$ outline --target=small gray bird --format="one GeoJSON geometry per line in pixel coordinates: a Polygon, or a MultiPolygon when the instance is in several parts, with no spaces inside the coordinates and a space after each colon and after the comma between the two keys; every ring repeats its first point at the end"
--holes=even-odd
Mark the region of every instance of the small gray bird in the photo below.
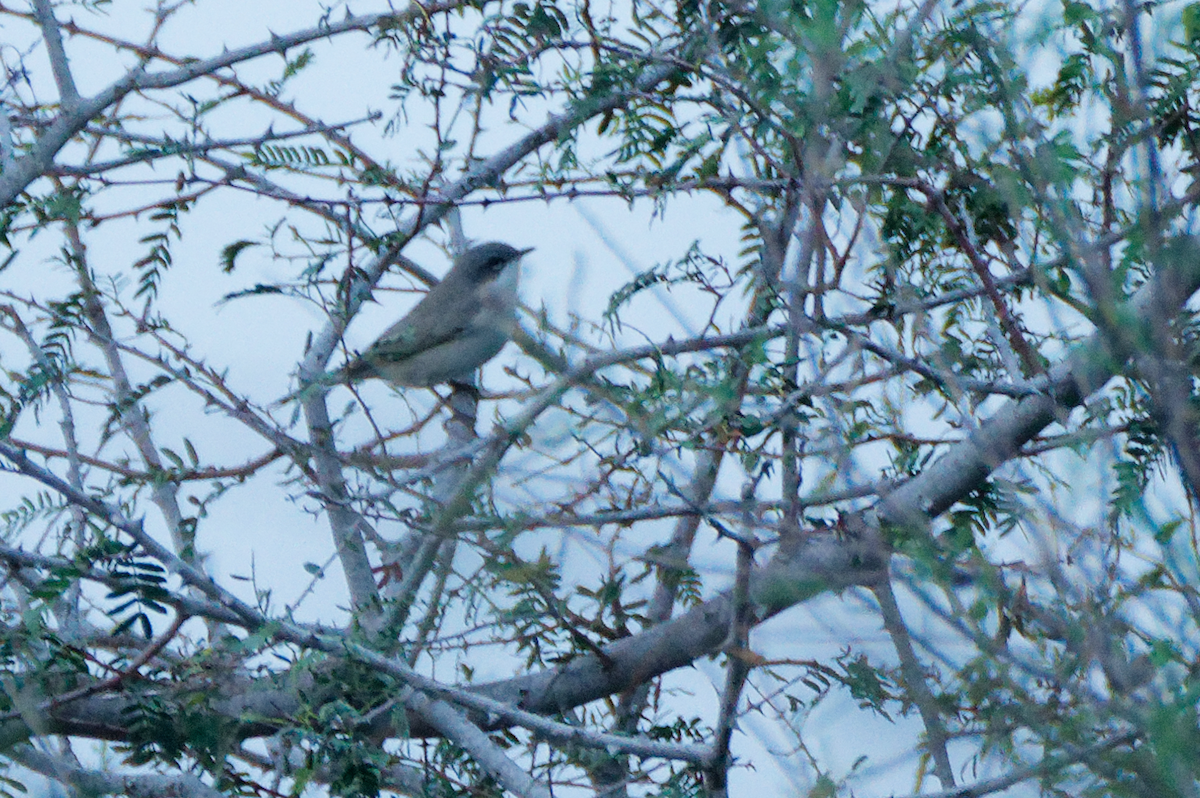
{"type": "Polygon", "coordinates": [[[519,260],[532,249],[520,250],[503,243],[489,242],[469,248],[459,255],[450,271],[399,321],[390,327],[362,353],[337,371],[323,376],[316,384],[330,385],[377,378],[397,386],[426,387],[445,382],[470,382],[475,370],[499,353],[515,331],[519,260]]]}

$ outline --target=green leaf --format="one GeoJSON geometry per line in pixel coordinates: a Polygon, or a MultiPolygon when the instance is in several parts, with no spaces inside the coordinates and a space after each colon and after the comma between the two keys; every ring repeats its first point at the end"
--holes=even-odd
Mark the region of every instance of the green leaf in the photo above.
{"type": "Polygon", "coordinates": [[[1185,39],[1188,44],[1194,43],[1200,36],[1200,3],[1192,3],[1182,9],[1181,19],[1185,34],[1185,39]]]}
{"type": "Polygon", "coordinates": [[[246,240],[239,240],[225,246],[222,250],[221,256],[222,272],[227,274],[231,273],[235,268],[235,262],[238,255],[244,250],[250,247],[258,246],[257,242],[246,240]]]}

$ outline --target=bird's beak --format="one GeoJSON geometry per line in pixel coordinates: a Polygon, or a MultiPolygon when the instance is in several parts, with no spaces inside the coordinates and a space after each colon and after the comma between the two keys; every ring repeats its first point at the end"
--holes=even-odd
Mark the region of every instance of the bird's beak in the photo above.
{"type": "Polygon", "coordinates": [[[519,251],[519,257],[522,257],[535,250],[535,248],[532,247],[520,250],[519,251]]]}

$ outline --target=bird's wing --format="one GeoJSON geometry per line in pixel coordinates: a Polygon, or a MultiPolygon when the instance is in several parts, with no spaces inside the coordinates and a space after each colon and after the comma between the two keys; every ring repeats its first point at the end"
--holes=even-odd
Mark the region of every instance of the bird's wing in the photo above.
{"type": "Polygon", "coordinates": [[[443,322],[433,329],[427,324],[422,324],[422,320],[407,317],[389,328],[361,355],[361,359],[379,362],[399,362],[454,340],[463,334],[465,327],[461,325],[448,325],[443,322]]]}
{"type": "Polygon", "coordinates": [[[450,324],[449,320],[471,319],[477,309],[469,306],[468,292],[464,292],[456,282],[444,281],[431,289],[407,315],[384,331],[361,355],[340,370],[339,376],[352,379],[371,375],[377,365],[402,361],[460,337],[467,329],[467,324],[450,324]]]}

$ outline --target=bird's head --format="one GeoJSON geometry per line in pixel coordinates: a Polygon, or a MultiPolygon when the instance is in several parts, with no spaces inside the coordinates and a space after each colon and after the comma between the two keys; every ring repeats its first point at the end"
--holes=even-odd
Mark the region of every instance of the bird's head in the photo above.
{"type": "Polygon", "coordinates": [[[489,242],[468,248],[458,257],[454,269],[460,272],[473,283],[482,283],[495,279],[511,265],[515,264],[533,249],[518,249],[503,243],[489,242]]]}

